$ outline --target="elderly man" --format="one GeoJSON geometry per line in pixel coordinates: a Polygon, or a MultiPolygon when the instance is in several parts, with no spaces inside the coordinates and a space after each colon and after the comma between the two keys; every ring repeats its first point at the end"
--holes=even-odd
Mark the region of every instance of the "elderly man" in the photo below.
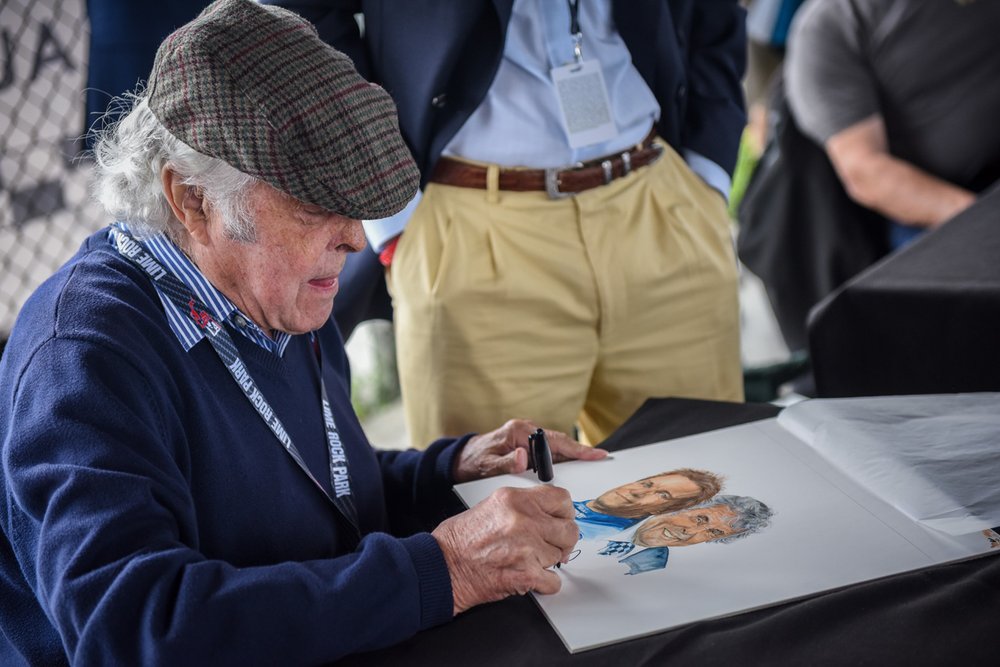
{"type": "Polygon", "coordinates": [[[712,472],[683,468],[660,473],[616,487],[591,500],[585,501],[574,501],[575,518],[580,530],[580,539],[592,539],[606,537],[633,526],[651,515],[680,510],[704,502],[719,492],[722,485],[721,479],[712,472]]]}
{"type": "MultiPolygon", "coordinates": [[[[373,452],[349,404],[346,354],[330,314],[346,255],[364,246],[360,218],[387,216],[403,207],[416,190],[417,172],[398,133],[394,108],[386,92],[360,78],[348,59],[320,41],[311,26],[292,13],[245,0],[220,0],[162,44],[146,90],[122,122],[98,142],[99,198],[118,222],[95,236],[25,304],[0,365],[0,481],[4,490],[0,524],[0,662],[39,664],[317,664],[394,643],[480,603],[527,591],[555,593],[560,581],[548,568],[566,558],[577,537],[570,498],[561,488],[504,489],[455,517],[451,484],[484,475],[525,470],[529,422],[513,421],[486,435],[437,441],[424,452],[373,452]]],[[[556,459],[602,457],[559,433],[549,433],[556,459]]]]}
{"type": "Polygon", "coordinates": [[[664,568],[667,563],[670,548],[688,546],[706,542],[729,543],[746,537],[767,527],[773,511],[760,501],[748,496],[720,495],[708,501],[684,510],[654,516],[640,525],[628,541],[611,540],[597,553],[607,556],[625,556],[618,561],[630,567],[626,574],[633,575],[664,568]],[[636,546],[644,548],[634,552],[636,546]]]}

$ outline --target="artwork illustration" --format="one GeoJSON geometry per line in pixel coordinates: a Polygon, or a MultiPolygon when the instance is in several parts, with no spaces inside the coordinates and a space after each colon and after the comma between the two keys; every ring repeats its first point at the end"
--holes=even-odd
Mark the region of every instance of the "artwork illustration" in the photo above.
{"type": "Polygon", "coordinates": [[[569,560],[574,559],[584,549],[595,549],[597,554],[614,558],[628,567],[625,574],[634,575],[666,568],[671,548],[684,547],[708,542],[727,543],[744,538],[767,527],[773,512],[766,504],[750,496],[719,495],[723,485],[722,477],[712,472],[687,468],[679,468],[647,477],[613,488],[590,500],[574,502],[581,541],[569,560]]]}

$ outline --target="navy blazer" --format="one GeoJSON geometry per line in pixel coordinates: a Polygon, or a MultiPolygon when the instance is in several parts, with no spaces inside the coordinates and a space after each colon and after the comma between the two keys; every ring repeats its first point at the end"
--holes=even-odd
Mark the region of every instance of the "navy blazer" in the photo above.
{"type": "MultiPolygon", "coordinates": [[[[513,0],[264,0],[266,4],[280,4],[301,14],[313,22],[324,40],[351,56],[362,76],[385,87],[398,105],[401,130],[414,155],[425,181],[445,146],[483,100],[500,64],[513,0]],[[363,36],[353,15],[364,15],[363,36]]],[[[618,30],[632,54],[633,62],[661,105],[659,135],[677,149],[692,149],[732,173],[741,134],[746,123],[742,85],[746,56],[744,11],[737,0],[613,0],[613,14],[618,30]]]]}
{"type": "MultiPolygon", "coordinates": [[[[117,110],[109,119],[102,118],[113,98],[135,89],[138,82],[148,80],[159,44],[173,31],[193,19],[209,4],[211,0],[176,0],[154,3],[136,3],[131,0],[87,0],[90,35],[86,97],[86,126],[100,129],[121,115],[117,110]]],[[[94,137],[89,135],[85,138],[91,149],[94,137]]]]}

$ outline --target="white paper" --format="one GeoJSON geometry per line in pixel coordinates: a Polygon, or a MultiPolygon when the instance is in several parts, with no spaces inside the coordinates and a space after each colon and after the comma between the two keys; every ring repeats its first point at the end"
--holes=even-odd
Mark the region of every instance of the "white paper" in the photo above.
{"type": "Polygon", "coordinates": [[[1000,526],[1000,393],[957,394],[808,400],[786,408],[778,417],[779,423],[852,478],[911,518],[937,530],[956,535],[1000,526]]]}

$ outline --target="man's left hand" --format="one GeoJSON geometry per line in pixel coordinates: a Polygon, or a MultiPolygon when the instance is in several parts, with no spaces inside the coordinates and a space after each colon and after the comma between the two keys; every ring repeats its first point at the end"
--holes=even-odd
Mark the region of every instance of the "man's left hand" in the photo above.
{"type": "MultiPolygon", "coordinates": [[[[515,419],[507,422],[497,430],[475,436],[468,441],[456,460],[454,480],[458,483],[504,474],[518,474],[528,469],[528,437],[539,427],[531,421],[515,419]]],[[[553,462],[577,459],[582,460],[600,460],[607,456],[608,451],[585,446],[561,432],[546,429],[545,434],[551,450],[553,462]]]]}

